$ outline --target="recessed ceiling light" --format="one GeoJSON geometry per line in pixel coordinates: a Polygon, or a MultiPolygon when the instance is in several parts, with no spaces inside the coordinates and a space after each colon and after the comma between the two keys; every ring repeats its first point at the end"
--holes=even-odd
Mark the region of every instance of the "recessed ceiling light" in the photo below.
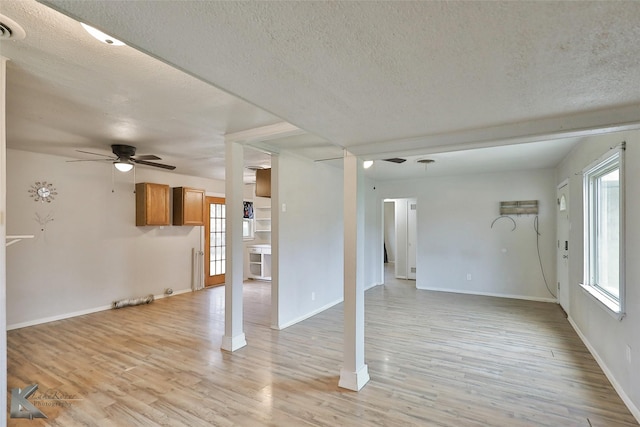
{"type": "Polygon", "coordinates": [[[106,44],[114,46],[122,46],[126,44],[96,29],[86,24],[81,23],[84,29],[91,35],[98,40],[106,44]]]}

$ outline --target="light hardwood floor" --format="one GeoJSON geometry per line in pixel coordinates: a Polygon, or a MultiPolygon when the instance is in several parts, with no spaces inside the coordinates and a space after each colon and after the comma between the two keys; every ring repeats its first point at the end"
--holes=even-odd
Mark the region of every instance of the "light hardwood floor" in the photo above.
{"type": "Polygon", "coordinates": [[[555,304],[422,291],[417,291],[411,281],[391,280],[366,292],[366,360],[372,380],[358,393],[337,388],[342,352],[342,308],[341,304],[281,332],[269,329],[270,284],[250,281],[245,286],[245,330],[248,346],[232,354],[220,351],[224,314],[224,289],[218,288],[161,299],[149,305],[103,312],[8,332],[8,390],[37,382],[40,390],[31,399],[49,418],[45,420],[8,420],[9,426],[349,426],[552,426],[617,427],[638,425],[555,304]]]}

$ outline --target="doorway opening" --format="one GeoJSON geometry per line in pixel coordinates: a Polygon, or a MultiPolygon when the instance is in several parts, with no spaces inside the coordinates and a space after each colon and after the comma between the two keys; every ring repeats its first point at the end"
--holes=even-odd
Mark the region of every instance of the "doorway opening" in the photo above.
{"type": "Polygon", "coordinates": [[[383,272],[385,276],[393,271],[393,278],[416,281],[417,265],[417,198],[395,198],[383,200],[383,246],[384,254],[383,259],[384,265],[383,272]]]}

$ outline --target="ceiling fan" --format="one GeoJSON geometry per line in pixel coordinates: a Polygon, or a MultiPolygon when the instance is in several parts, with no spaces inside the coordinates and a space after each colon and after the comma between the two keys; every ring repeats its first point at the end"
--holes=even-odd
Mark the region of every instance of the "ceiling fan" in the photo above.
{"type": "Polygon", "coordinates": [[[90,161],[110,161],[114,163],[115,168],[122,172],[129,172],[134,166],[134,164],[138,164],[172,170],[176,168],[175,166],[158,163],[149,160],[161,160],[160,157],[153,155],[143,155],[135,157],[136,147],[127,145],[115,144],[111,146],[113,154],[117,157],[114,158],[103,154],[79,150],[75,151],[82,153],[105,157],[104,159],[88,160],[72,160],[69,162],[90,161]]]}

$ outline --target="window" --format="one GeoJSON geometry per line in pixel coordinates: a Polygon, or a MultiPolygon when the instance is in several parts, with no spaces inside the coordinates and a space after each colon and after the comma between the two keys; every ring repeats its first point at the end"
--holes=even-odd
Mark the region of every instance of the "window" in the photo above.
{"type": "Polygon", "coordinates": [[[254,239],[254,234],[253,219],[245,218],[243,218],[243,239],[246,240],[250,240],[254,239]]]}
{"type": "Polygon", "coordinates": [[[624,177],[623,161],[624,144],[619,149],[615,149],[596,162],[585,169],[583,173],[584,203],[584,275],[583,288],[620,318],[624,315],[624,177]]]}

